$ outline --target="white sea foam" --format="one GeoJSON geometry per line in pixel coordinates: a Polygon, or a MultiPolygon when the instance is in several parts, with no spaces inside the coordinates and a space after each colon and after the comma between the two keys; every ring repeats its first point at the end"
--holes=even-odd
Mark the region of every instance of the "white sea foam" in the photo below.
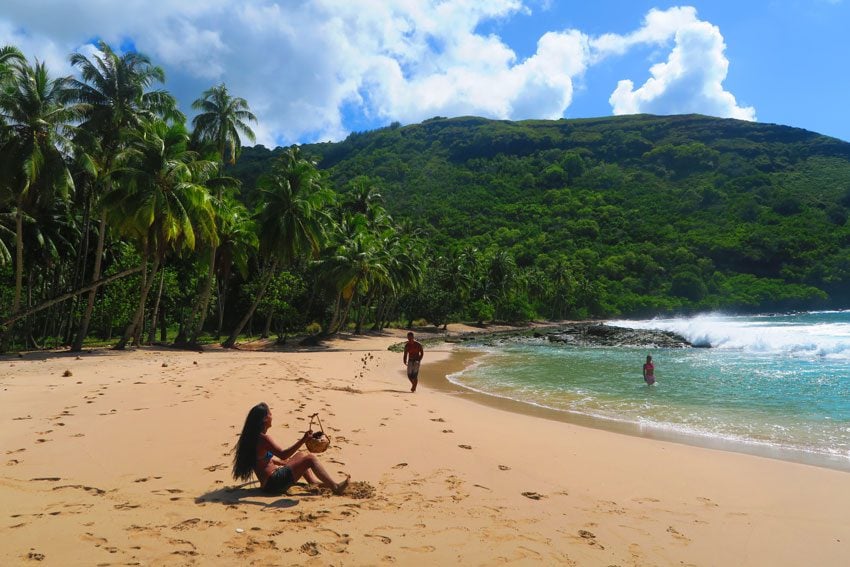
{"type": "Polygon", "coordinates": [[[610,321],[611,325],[633,328],[672,331],[684,337],[696,346],[739,350],[752,353],[785,355],[805,358],[812,357],[850,358],[850,312],[836,311],[827,313],[837,315],[837,322],[809,322],[772,317],[744,317],[719,314],[707,314],[694,317],[644,320],[622,320],[610,321]]]}

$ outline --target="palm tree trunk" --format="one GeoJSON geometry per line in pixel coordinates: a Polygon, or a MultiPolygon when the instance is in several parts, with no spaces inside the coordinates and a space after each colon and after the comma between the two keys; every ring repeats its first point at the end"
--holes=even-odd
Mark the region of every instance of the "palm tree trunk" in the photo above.
{"type": "Polygon", "coordinates": [[[163,292],[165,273],[164,268],[161,272],[159,287],[152,314],[151,321],[148,331],[148,337],[147,341],[151,345],[154,341],[157,328],[157,323],[162,292],[163,292]]]}
{"type": "Polygon", "coordinates": [[[217,310],[218,318],[215,336],[215,340],[219,340],[223,324],[225,300],[227,291],[227,279],[221,281],[217,281],[217,295],[218,299],[217,304],[217,310]]]}
{"type": "MultiPolygon", "coordinates": [[[[15,212],[16,238],[15,290],[13,300],[11,315],[16,315],[20,308],[20,301],[22,288],[23,268],[23,216],[20,201],[15,212]]],[[[5,352],[7,348],[12,335],[12,327],[10,326],[4,329],[0,338],[0,352],[5,352]]]]}
{"type": "Polygon", "coordinates": [[[336,333],[338,329],[339,325],[338,323],[341,311],[342,299],[342,292],[340,291],[337,295],[334,310],[331,321],[326,330],[326,335],[332,335],[336,333]]]}
{"type": "Polygon", "coordinates": [[[146,244],[142,257],[142,287],[138,306],[135,313],[119,341],[113,348],[115,350],[121,350],[125,349],[128,342],[132,339],[144,313],[145,305],[150,285],[149,281],[153,279],[153,274],[148,275],[147,264],[149,255],[146,244]]]}
{"type": "Polygon", "coordinates": [[[360,334],[362,331],[362,327],[365,320],[366,316],[371,310],[372,304],[374,299],[375,293],[373,290],[370,290],[365,300],[366,301],[361,302],[360,310],[359,311],[356,325],[355,334],[360,334]]]}
{"type": "Polygon", "coordinates": [[[356,293],[352,295],[352,298],[347,301],[342,315],[340,318],[339,328],[336,330],[338,331],[345,327],[348,321],[350,308],[353,303],[356,293]]]}
{"type": "Polygon", "coordinates": [[[266,339],[269,337],[272,323],[274,316],[274,312],[272,308],[267,315],[264,325],[264,329],[261,335],[261,338],[266,339]]]}
{"type": "Polygon", "coordinates": [[[19,311],[22,292],[23,276],[23,215],[21,203],[19,201],[15,214],[16,236],[16,254],[15,277],[15,289],[11,313],[15,314],[19,311]]]}
{"type": "Polygon", "coordinates": [[[94,282],[74,291],[66,293],[42,303],[25,311],[23,311],[0,322],[0,326],[8,326],[20,319],[41,311],[77,295],[84,293],[92,288],[96,288],[116,280],[135,273],[141,271],[141,267],[135,267],[110,276],[99,281],[94,282]]]}
{"type": "Polygon", "coordinates": [[[196,343],[199,336],[203,330],[211,296],[212,286],[215,279],[215,264],[217,249],[217,245],[211,245],[208,273],[198,301],[190,319],[191,324],[189,338],[189,343],[196,343]]]}
{"type": "Polygon", "coordinates": [[[133,339],[132,346],[137,347],[141,345],[141,336],[144,330],[145,318],[145,310],[149,294],[156,276],[159,272],[161,265],[160,255],[156,254],[154,260],[153,265],[144,290],[143,291],[144,298],[140,303],[140,307],[136,315],[136,325],[133,334],[133,339]]]}
{"type": "MultiPolygon", "coordinates": [[[[71,348],[71,352],[78,352],[82,350],[83,343],[87,335],[98,290],[98,287],[94,287],[89,294],[85,311],[80,323],[75,339],[71,348]]],[[[105,237],[106,221],[105,214],[102,212],[99,224],[98,235],[98,240],[95,255],[95,260],[91,282],[99,281],[101,268],[105,237]]]]}
{"type": "MultiPolygon", "coordinates": [[[[82,285],[85,278],[86,266],[89,252],[90,242],[91,218],[91,190],[87,187],[84,199],[83,218],[81,223],[83,239],[78,251],[76,259],[74,263],[73,272],[71,279],[71,288],[75,289],[82,285]]],[[[74,331],[77,309],[78,297],[74,296],[67,310],[67,330],[65,333],[64,344],[68,345],[72,345],[75,339],[74,331]]]]}
{"type": "Polygon", "coordinates": [[[267,288],[275,274],[277,267],[277,261],[274,260],[263,280],[253,303],[247,312],[230,335],[221,346],[228,348],[233,348],[239,335],[240,335],[245,326],[252,317],[256,309],[263,297],[267,288]]]}

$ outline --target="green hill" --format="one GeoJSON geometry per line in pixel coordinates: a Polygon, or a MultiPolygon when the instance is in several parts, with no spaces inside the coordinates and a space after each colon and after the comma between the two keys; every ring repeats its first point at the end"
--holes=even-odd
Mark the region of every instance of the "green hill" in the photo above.
{"type": "MultiPolygon", "coordinates": [[[[762,310],[849,306],[850,285],[850,144],[797,128],[696,115],[666,116],[635,115],[594,119],[508,122],[469,117],[449,119],[435,118],[416,125],[352,134],[344,142],[307,145],[301,150],[317,157],[338,191],[356,176],[367,175],[380,189],[386,207],[397,220],[408,219],[423,230],[435,255],[466,249],[508,252],[522,272],[529,302],[535,285],[565,275],[570,279],[571,315],[644,315],[652,313],[709,309],[762,310]]],[[[276,152],[260,147],[246,148],[233,174],[243,179],[246,194],[276,152]]]]}

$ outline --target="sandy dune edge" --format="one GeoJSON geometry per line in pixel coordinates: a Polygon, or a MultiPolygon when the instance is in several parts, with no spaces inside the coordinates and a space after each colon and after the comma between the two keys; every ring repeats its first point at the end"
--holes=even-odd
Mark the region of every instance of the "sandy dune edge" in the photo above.
{"type": "MultiPolygon", "coordinates": [[[[639,438],[494,409],[424,384],[411,395],[399,354],[386,350],[404,334],[397,332],[360,338],[344,337],[320,349],[300,351],[209,351],[199,353],[150,348],[121,353],[99,350],[81,355],[41,354],[0,358],[0,564],[85,565],[374,565],[388,563],[407,565],[527,563],[589,565],[844,565],[850,554],[850,473],[639,438]],[[321,456],[333,473],[344,471],[375,489],[371,498],[316,496],[298,485],[283,496],[267,496],[251,485],[235,489],[229,474],[230,450],[248,409],[260,400],[271,404],[276,419],[272,434],[283,444],[295,441],[313,412],[319,412],[334,446],[321,456]]],[[[428,349],[422,371],[430,380],[453,365],[448,347],[428,349]]]]}

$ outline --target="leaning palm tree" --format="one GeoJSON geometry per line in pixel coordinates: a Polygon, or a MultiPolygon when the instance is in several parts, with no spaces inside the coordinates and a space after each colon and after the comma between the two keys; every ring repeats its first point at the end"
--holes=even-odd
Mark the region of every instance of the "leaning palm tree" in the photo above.
{"type": "Polygon", "coordinates": [[[123,154],[116,171],[117,186],[103,197],[103,206],[109,220],[125,235],[136,241],[142,254],[142,283],[138,306],[121,339],[114,348],[123,349],[132,337],[134,346],[139,342],[148,294],[157,272],[167,252],[183,248],[194,249],[197,238],[215,239],[214,213],[209,194],[203,182],[215,173],[216,163],[199,159],[196,153],[188,149],[189,136],[181,123],[169,125],[162,121],[155,121],[145,125],[143,131],[134,135],[130,148],[123,154]],[[150,260],[151,268],[149,273],[146,266],[150,260]]]}
{"type": "Polygon", "coordinates": [[[291,265],[304,258],[318,254],[326,237],[326,224],[330,221],[325,207],[333,201],[333,193],[323,187],[323,179],[314,162],[303,157],[297,147],[288,149],[275,160],[271,172],[258,179],[258,186],[263,195],[263,206],[257,216],[260,234],[260,252],[266,263],[266,268],[256,296],[251,306],[222,346],[232,348],[242,330],[253,315],[263,296],[268,285],[280,265],[291,265]]]}
{"type": "MultiPolygon", "coordinates": [[[[98,47],[99,52],[90,58],[80,53],[71,54],[70,62],[79,69],[80,79],[70,80],[71,95],[73,99],[86,105],[87,111],[81,125],[82,135],[78,137],[78,142],[90,156],[91,170],[95,178],[84,201],[85,211],[84,217],[88,219],[90,208],[98,209],[98,198],[112,190],[115,163],[133,131],[137,131],[144,122],[159,117],[181,121],[184,116],[178,111],[175,98],[164,90],[152,90],[153,84],[165,82],[164,72],[160,67],[153,65],[148,57],[140,53],[130,52],[118,56],[107,43],[99,42],[98,47]]],[[[79,351],[87,334],[98,289],[94,287],[91,291],[72,346],[72,351],[79,351]]],[[[101,209],[91,282],[95,282],[100,278],[106,230],[105,211],[101,209]]]]}
{"type": "MultiPolygon", "coordinates": [[[[200,98],[193,102],[193,108],[201,112],[192,119],[193,129],[192,140],[197,144],[205,144],[214,147],[219,161],[219,176],[223,174],[224,163],[235,163],[241,148],[240,134],[254,142],[255,136],[248,123],[257,121],[244,98],[230,96],[225,85],[221,84],[205,91],[200,98]]],[[[217,247],[212,242],[209,246],[209,258],[208,273],[190,317],[189,343],[195,343],[204,326],[216,272],[217,247]]],[[[222,190],[217,191],[217,200],[222,200],[222,190]]]]}
{"type": "Polygon", "coordinates": [[[69,135],[81,112],[81,106],[66,103],[68,78],[51,78],[44,64],[37,61],[32,65],[12,56],[10,84],[0,92],[0,121],[6,130],[0,150],[0,182],[5,186],[15,217],[15,289],[11,311],[13,315],[19,311],[21,301],[24,255],[23,225],[26,212],[41,202],[49,201],[57,195],[64,198],[73,190],[74,184],[66,163],[67,150],[70,146],[69,135]]]}

